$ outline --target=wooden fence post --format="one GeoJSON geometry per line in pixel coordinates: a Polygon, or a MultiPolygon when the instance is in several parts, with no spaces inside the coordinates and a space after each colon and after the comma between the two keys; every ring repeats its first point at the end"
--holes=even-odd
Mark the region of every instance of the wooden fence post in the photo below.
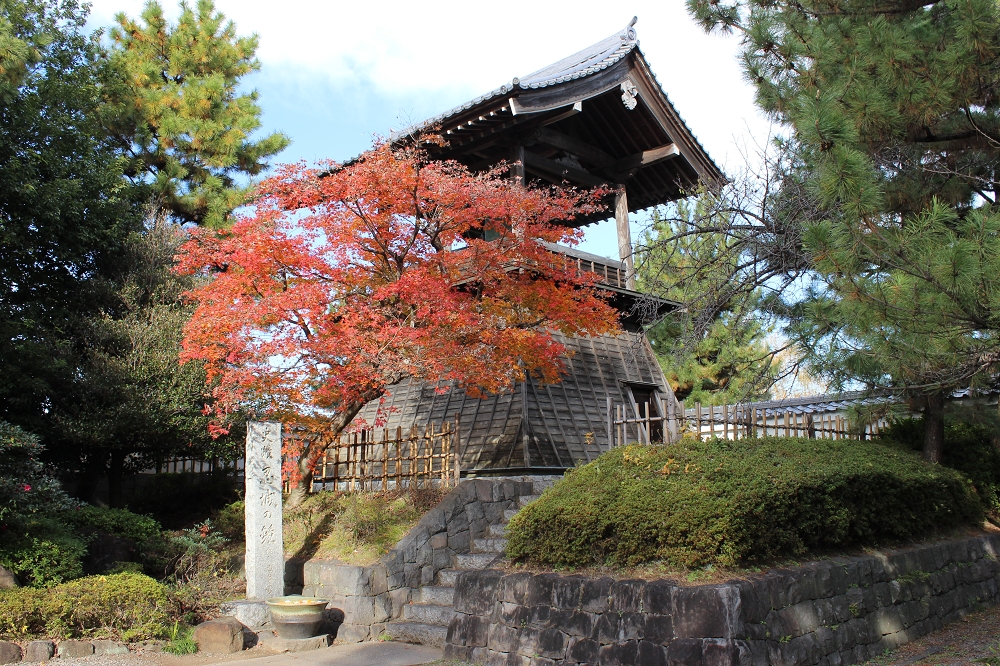
{"type": "Polygon", "coordinates": [[[453,449],[454,463],[454,479],[456,487],[460,483],[461,479],[462,448],[461,443],[461,428],[460,413],[456,412],[455,417],[455,441],[453,449]]]}
{"type": "Polygon", "coordinates": [[[611,396],[606,396],[607,414],[607,428],[608,448],[609,452],[613,445],[614,418],[613,409],[613,401],[611,396]]]}

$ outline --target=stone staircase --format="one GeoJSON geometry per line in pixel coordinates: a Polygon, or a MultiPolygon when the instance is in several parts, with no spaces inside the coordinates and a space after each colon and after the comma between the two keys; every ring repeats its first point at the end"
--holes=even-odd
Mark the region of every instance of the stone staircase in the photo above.
{"type": "Polygon", "coordinates": [[[403,606],[400,618],[386,624],[386,632],[393,640],[442,647],[445,643],[448,627],[454,614],[453,604],[456,579],[462,571],[487,569],[505,554],[506,540],[503,536],[507,524],[519,510],[539,497],[539,495],[524,495],[519,498],[519,508],[504,510],[503,522],[490,525],[482,538],[473,539],[469,553],[453,555],[452,568],[439,570],[435,584],[417,588],[412,591],[410,602],[403,606]]]}

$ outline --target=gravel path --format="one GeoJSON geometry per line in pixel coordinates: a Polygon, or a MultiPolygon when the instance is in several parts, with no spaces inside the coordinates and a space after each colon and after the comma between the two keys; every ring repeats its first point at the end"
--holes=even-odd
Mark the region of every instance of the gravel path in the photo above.
{"type": "Polygon", "coordinates": [[[866,662],[870,666],[954,666],[972,664],[985,664],[991,666],[1000,666],[1000,606],[992,606],[971,614],[939,631],[907,644],[882,658],[866,662]]]}
{"type": "Polygon", "coordinates": [[[199,653],[188,655],[174,655],[166,653],[132,653],[128,655],[95,656],[78,659],[59,659],[50,663],[60,666],[205,666],[217,664],[236,664],[249,661],[258,666],[414,666],[440,660],[442,652],[439,648],[391,642],[336,645],[325,649],[293,653],[276,653],[263,645],[238,653],[226,655],[210,655],[199,653]]]}

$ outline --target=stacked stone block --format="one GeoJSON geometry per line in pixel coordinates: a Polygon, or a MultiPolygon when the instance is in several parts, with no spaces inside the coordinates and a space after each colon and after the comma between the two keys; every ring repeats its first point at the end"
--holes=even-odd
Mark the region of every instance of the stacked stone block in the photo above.
{"type": "Polygon", "coordinates": [[[858,664],[942,627],[980,604],[1000,602],[1000,537],[992,536],[946,542],[883,555],[833,559],[793,569],[771,571],[763,576],[716,585],[680,586],[669,580],[652,581],[493,571],[467,572],[458,577],[455,599],[456,615],[449,627],[444,656],[488,664],[530,666],[581,664],[663,666],[796,666],[858,664]]]}
{"type": "Polygon", "coordinates": [[[439,571],[452,568],[454,555],[469,553],[473,539],[484,537],[490,525],[504,521],[504,511],[517,508],[520,496],[535,495],[553,482],[547,477],[465,479],[433,509],[425,514],[415,528],[373,566],[355,566],[320,560],[307,561],[302,566],[304,595],[331,599],[330,607],[343,612],[343,624],[334,628],[338,640],[353,641],[376,640],[384,632],[386,623],[400,616],[403,606],[409,602],[412,590],[435,583],[439,571]]]}

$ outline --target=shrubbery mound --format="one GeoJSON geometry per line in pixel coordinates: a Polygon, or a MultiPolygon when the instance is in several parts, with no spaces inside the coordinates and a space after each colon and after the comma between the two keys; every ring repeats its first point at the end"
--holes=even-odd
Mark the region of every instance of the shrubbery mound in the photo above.
{"type": "Polygon", "coordinates": [[[66,638],[88,636],[133,641],[162,637],[174,609],[165,586],[146,576],[134,573],[123,573],[114,575],[86,577],[46,589],[24,588],[0,591],[0,636],[8,638],[29,638],[35,636],[66,638]]]}
{"type": "Polygon", "coordinates": [[[970,482],[956,471],[927,463],[911,452],[871,442],[778,438],[704,442],[689,440],[670,446],[631,445],[612,450],[591,463],[573,470],[512,520],[508,528],[508,555],[514,560],[559,567],[602,565],[630,566],[653,560],[690,567],[713,563],[728,566],[800,555],[812,549],[826,549],[925,536],[939,529],[982,522],[983,508],[970,482]]]}

